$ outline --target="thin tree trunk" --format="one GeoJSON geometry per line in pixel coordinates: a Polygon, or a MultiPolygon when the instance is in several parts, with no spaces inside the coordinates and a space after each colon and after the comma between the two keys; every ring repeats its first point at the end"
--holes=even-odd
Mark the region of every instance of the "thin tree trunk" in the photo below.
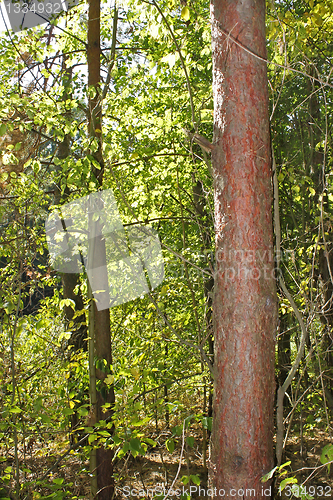
{"type": "MultiPolygon", "coordinates": [[[[87,327],[85,323],[85,313],[73,319],[75,312],[79,311],[83,311],[84,307],[82,295],[80,289],[77,294],[74,291],[79,282],[79,275],[72,273],[62,273],[61,276],[63,288],[63,295],[66,300],[68,298],[74,301],[75,305],[75,310],[71,307],[67,306],[64,309],[67,326],[68,328],[71,321],[75,325],[72,327],[73,333],[69,342],[73,347],[73,351],[75,352],[81,348],[87,351],[87,327]]],[[[68,90],[72,84],[72,68],[67,67],[67,57],[64,53],[62,60],[62,64],[63,76],[62,83],[64,87],[64,93],[62,99],[65,103],[70,96],[68,90]]],[[[70,144],[71,138],[70,134],[65,134],[63,141],[58,145],[57,158],[61,160],[64,160],[70,156],[70,144]]],[[[55,199],[56,204],[60,203],[61,199],[61,195],[60,188],[56,188],[55,199]]],[[[67,110],[65,115],[69,121],[71,117],[71,110],[67,110]]],[[[69,191],[67,187],[65,193],[68,197],[69,191]]]]}
{"type": "MultiPolygon", "coordinates": [[[[169,402],[168,387],[166,383],[163,388],[164,394],[165,415],[166,430],[170,428],[170,419],[169,402]]],[[[168,345],[169,344],[165,343],[165,355],[164,360],[165,358],[165,365],[164,363],[165,368],[165,372],[164,376],[166,382],[167,381],[166,372],[167,374],[167,369],[168,349],[168,345]]]]}
{"type": "MultiPolygon", "coordinates": [[[[206,197],[204,191],[202,182],[199,180],[196,181],[193,174],[193,198],[195,210],[201,226],[202,245],[201,252],[204,256],[207,271],[210,272],[214,265],[211,258],[211,245],[212,241],[211,234],[211,226],[208,212],[206,206],[206,197]]],[[[205,317],[206,329],[203,336],[208,339],[208,345],[209,361],[213,367],[214,361],[214,339],[212,311],[212,298],[214,286],[214,277],[205,275],[203,279],[205,303],[205,317]]],[[[213,379],[211,374],[207,385],[205,377],[204,390],[204,395],[203,416],[211,418],[213,413],[213,379]],[[208,409],[207,406],[207,389],[208,391],[208,409]]],[[[203,426],[203,464],[205,481],[207,481],[208,475],[208,471],[206,457],[207,446],[211,432],[203,426]]]]}
{"type": "MultiPolygon", "coordinates": [[[[102,122],[100,80],[100,0],[89,0],[88,37],[87,57],[88,65],[88,86],[94,88],[95,92],[94,96],[89,98],[89,138],[97,138],[98,146],[96,151],[92,153],[100,168],[92,167],[92,173],[97,181],[98,187],[102,185],[104,169],[104,164],[102,150],[102,122]]],[[[90,330],[92,336],[94,336],[95,358],[98,365],[96,372],[96,379],[100,381],[99,388],[96,394],[96,407],[93,415],[97,421],[110,419],[112,415],[112,408],[115,399],[113,386],[109,387],[103,382],[111,369],[112,359],[109,309],[98,311],[94,301],[92,305],[93,310],[90,316],[92,323],[90,330]],[[110,403],[109,411],[103,412],[102,408],[105,403],[110,403]],[[98,362],[104,360],[103,364],[98,362]]],[[[102,446],[96,450],[97,500],[112,500],[114,493],[113,466],[113,451],[102,446]]],[[[94,251],[92,257],[94,263],[97,262],[100,267],[106,259],[104,238],[102,236],[94,239],[94,251]]]]}
{"type": "Polygon", "coordinates": [[[250,497],[254,499],[268,498],[270,483],[261,484],[260,478],[274,466],[273,443],[274,424],[273,411],[275,386],[274,367],[274,352],[277,321],[277,300],[274,271],[272,221],[271,166],[267,80],[266,58],[265,37],[265,0],[212,0],[212,10],[214,121],[214,146],[212,155],[215,199],[216,265],[214,292],[214,359],[215,383],[212,438],[212,458],[210,466],[210,484],[216,491],[217,498],[231,498],[239,500],[250,497]]]}
{"type": "MultiPolygon", "coordinates": [[[[280,324],[280,332],[278,340],[278,383],[279,387],[282,387],[289,373],[291,366],[291,353],[290,332],[290,328],[292,324],[290,320],[290,315],[286,316],[287,315],[281,317],[280,324]]],[[[289,398],[285,395],[284,402],[284,408],[290,409],[290,402],[289,398]]],[[[290,394],[290,387],[288,391],[290,394]]]]}
{"type": "MultiPolygon", "coordinates": [[[[311,165],[310,172],[315,186],[316,194],[313,201],[316,205],[321,196],[323,196],[322,227],[324,248],[321,248],[319,252],[319,268],[318,273],[321,278],[323,286],[323,293],[321,317],[322,323],[326,325],[322,346],[324,350],[324,358],[326,375],[323,379],[323,383],[327,406],[331,407],[328,401],[332,402],[333,390],[333,337],[332,333],[333,319],[333,236],[331,228],[331,222],[329,216],[330,210],[325,179],[325,156],[322,146],[317,147],[322,141],[323,137],[321,119],[321,110],[317,92],[318,86],[318,82],[311,83],[309,79],[308,85],[309,103],[309,115],[310,157],[311,165]]],[[[309,73],[313,74],[314,70],[311,68],[309,73]]]]}
{"type": "MultiPolygon", "coordinates": [[[[75,294],[75,289],[79,282],[79,275],[72,273],[61,273],[61,277],[63,289],[63,297],[74,301],[75,305],[75,309],[68,306],[64,307],[66,329],[72,330],[72,334],[69,343],[72,347],[72,353],[75,354],[80,348],[87,352],[87,327],[82,294],[80,288],[75,294]],[[74,314],[78,311],[83,311],[81,315],[74,317],[74,314]]],[[[65,103],[70,96],[68,90],[72,84],[72,68],[67,66],[67,56],[63,53],[62,60],[62,67],[63,75],[62,82],[64,89],[62,99],[65,103]]],[[[70,134],[65,134],[63,141],[59,144],[57,154],[57,159],[64,160],[70,156],[71,139],[70,134]]],[[[78,413],[76,411],[70,416],[71,424],[71,431],[75,429],[79,421],[78,413]]],[[[59,185],[55,187],[55,204],[61,204],[61,191],[59,185]]],[[[71,117],[71,110],[66,110],[66,117],[69,121],[71,117]]],[[[74,436],[72,432],[70,438],[72,443],[74,443],[74,436]]],[[[68,196],[70,192],[66,186],[65,195],[68,196]]],[[[77,399],[81,396],[77,395],[77,399]]]]}

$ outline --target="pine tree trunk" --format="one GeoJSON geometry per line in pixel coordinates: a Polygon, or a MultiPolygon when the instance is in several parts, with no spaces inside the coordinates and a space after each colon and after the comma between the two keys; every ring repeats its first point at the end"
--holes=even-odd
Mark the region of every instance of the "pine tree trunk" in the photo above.
{"type": "Polygon", "coordinates": [[[266,59],[265,36],[265,0],[213,0],[211,9],[213,48],[214,142],[212,157],[214,178],[215,206],[216,260],[214,300],[214,364],[215,376],[212,441],[212,457],[210,467],[210,484],[216,491],[217,498],[250,499],[269,498],[270,483],[261,484],[260,478],[274,467],[273,442],[273,409],[275,388],[274,365],[275,338],[277,323],[277,301],[274,272],[272,223],[271,162],[267,78],[266,59]]]}

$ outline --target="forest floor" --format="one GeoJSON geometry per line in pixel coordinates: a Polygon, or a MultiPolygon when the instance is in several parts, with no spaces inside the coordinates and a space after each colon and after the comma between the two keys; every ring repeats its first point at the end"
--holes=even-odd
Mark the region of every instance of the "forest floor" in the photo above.
{"type": "MultiPolygon", "coordinates": [[[[278,489],[281,479],[288,476],[296,477],[300,486],[304,481],[304,489],[298,492],[313,492],[313,497],[317,500],[333,499],[333,467],[328,475],[327,466],[323,466],[320,461],[321,452],[325,445],[330,443],[329,437],[322,431],[318,430],[313,437],[303,436],[302,453],[300,445],[300,439],[296,437],[290,439],[286,447],[283,463],[290,461],[291,465],[285,468],[289,473],[276,482],[274,498],[271,500],[288,499],[292,496],[287,488],[281,495],[278,489]]],[[[189,485],[185,486],[181,481],[182,477],[188,475],[188,469],[186,457],[182,459],[182,466],[177,476],[179,465],[180,454],[175,452],[171,454],[155,449],[144,457],[137,458],[129,461],[117,483],[118,489],[118,499],[131,498],[127,496],[129,490],[145,491],[160,487],[163,493],[160,498],[163,499],[168,489],[173,484],[172,489],[176,490],[189,491],[189,485]],[[176,483],[172,483],[177,475],[176,483]]],[[[189,450],[189,473],[200,477],[202,486],[207,490],[207,478],[202,462],[202,448],[189,450]]],[[[200,495],[198,489],[192,484],[192,498],[207,500],[207,496],[200,495]]]]}
{"type": "MultiPolygon", "coordinates": [[[[169,498],[180,499],[180,493],[174,490],[179,490],[183,493],[189,493],[192,484],[191,497],[207,500],[207,496],[199,493],[199,487],[195,490],[193,481],[185,486],[182,482],[182,477],[190,475],[197,476],[201,479],[200,487],[207,489],[206,476],[202,461],[202,444],[198,434],[194,448],[183,449],[182,465],[179,467],[181,450],[179,444],[173,453],[169,453],[164,446],[151,448],[144,457],[140,456],[134,458],[130,456],[115,463],[115,471],[117,500],[140,498],[153,499],[153,497],[163,500],[170,487],[175,494],[169,494],[169,498]]],[[[307,435],[303,436],[302,447],[300,437],[291,437],[288,441],[284,455],[283,463],[290,461],[290,465],[284,469],[289,473],[281,478],[295,476],[299,485],[304,484],[305,489],[298,492],[310,494],[317,500],[333,499],[333,466],[329,474],[327,470],[327,466],[323,466],[320,461],[321,452],[325,445],[330,443],[329,436],[320,430],[315,430],[312,436],[307,435]]],[[[78,451],[68,456],[58,466],[49,477],[49,483],[56,483],[60,479],[65,480],[58,487],[64,491],[69,489],[74,498],[89,500],[89,465],[78,451]]],[[[42,443],[35,443],[26,458],[26,466],[30,473],[25,472],[25,482],[40,476],[56,462],[62,451],[58,445],[58,451],[49,449],[48,455],[42,448],[42,443]]],[[[293,498],[288,487],[280,495],[277,482],[276,490],[273,500],[293,498]]],[[[29,500],[37,500],[40,496],[31,492],[38,489],[33,487],[25,498],[29,500]]],[[[3,472],[7,466],[14,466],[13,461],[9,460],[0,464],[3,472]]],[[[72,498],[65,495],[56,498],[72,498]]],[[[153,434],[152,439],[157,439],[153,434]]],[[[186,500],[186,496],[181,497],[186,500]]]]}
{"type": "MultiPolygon", "coordinates": [[[[333,467],[330,468],[330,473],[328,473],[328,468],[320,462],[320,458],[323,448],[332,442],[328,434],[318,429],[314,431],[312,436],[304,435],[302,440],[298,437],[291,437],[288,441],[284,454],[284,458],[283,462],[291,461],[290,467],[298,481],[299,485],[304,485],[304,492],[311,493],[314,498],[320,500],[333,499],[333,467]]],[[[277,491],[277,499],[284,498],[291,498],[287,494],[289,489],[280,496],[277,491]]]]}

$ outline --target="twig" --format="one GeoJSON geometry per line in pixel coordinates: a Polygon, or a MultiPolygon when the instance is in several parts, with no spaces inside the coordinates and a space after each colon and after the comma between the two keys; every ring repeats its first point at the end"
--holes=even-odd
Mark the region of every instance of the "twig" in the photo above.
{"type": "Polygon", "coordinates": [[[276,418],[277,422],[276,451],[277,465],[281,465],[283,446],[284,427],[283,420],[283,404],[284,396],[291,383],[298,368],[301,360],[303,356],[305,347],[307,332],[302,316],[285,284],[280,270],[281,248],[281,233],[279,211],[278,180],[277,178],[276,165],[273,147],[272,148],[273,184],[274,196],[274,220],[276,248],[277,270],[279,283],[293,310],[301,328],[301,338],[296,358],[282,386],[278,388],[277,399],[277,414],[276,418]]]}
{"type": "Polygon", "coordinates": [[[219,21],[215,20],[218,30],[222,32],[226,36],[228,40],[231,39],[232,41],[246,52],[256,58],[268,64],[272,64],[285,70],[289,70],[296,73],[309,78],[320,83],[321,85],[326,86],[333,88],[333,85],[329,84],[329,83],[310,75],[305,72],[295,69],[288,65],[284,65],[271,61],[264,57],[260,56],[249,49],[245,46],[229,33],[222,27],[219,21]]]}
{"type": "MultiPolygon", "coordinates": [[[[182,458],[184,450],[185,438],[185,424],[186,420],[185,419],[183,423],[182,442],[182,446],[179,461],[178,469],[175,477],[168,491],[172,491],[175,483],[178,478],[181,469],[182,463],[182,458]]],[[[166,500],[168,496],[168,494],[166,494],[163,499],[164,500],[166,500]]]]}
{"type": "Polygon", "coordinates": [[[67,451],[62,454],[38,481],[42,481],[47,478],[47,477],[58,465],[72,450],[74,450],[84,443],[87,438],[88,438],[89,434],[86,434],[85,436],[81,438],[78,442],[70,446],[67,451]]]}
{"type": "MultiPolygon", "coordinates": [[[[166,385],[164,382],[163,384],[148,390],[146,390],[136,396],[133,400],[133,402],[134,402],[141,397],[147,394],[155,391],[159,389],[164,387],[166,385]]],[[[167,382],[167,385],[171,385],[177,382],[190,378],[200,375],[202,375],[202,372],[197,372],[197,373],[189,375],[176,379],[172,380],[167,382]]]]}
{"type": "Polygon", "coordinates": [[[187,70],[183,56],[180,47],[174,34],[162,10],[156,2],[155,0],[151,2],[146,0],[142,0],[145,2],[156,7],[166,25],[168,30],[170,33],[176,47],[181,63],[185,76],[188,91],[189,95],[192,119],[192,123],[195,130],[197,133],[197,124],[195,115],[195,111],[191,86],[187,70]]]}
{"type": "Polygon", "coordinates": [[[117,33],[118,13],[118,8],[116,7],[116,3],[115,1],[114,11],[113,28],[112,39],[111,52],[109,60],[109,65],[106,79],[104,88],[100,98],[101,103],[102,102],[106,96],[109,89],[109,87],[111,79],[111,75],[115,60],[116,38],[117,33]]]}

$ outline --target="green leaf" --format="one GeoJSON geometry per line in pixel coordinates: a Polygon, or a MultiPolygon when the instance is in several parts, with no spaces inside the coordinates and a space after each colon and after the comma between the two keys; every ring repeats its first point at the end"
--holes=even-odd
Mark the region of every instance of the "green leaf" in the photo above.
{"type": "Polygon", "coordinates": [[[109,434],[111,433],[105,430],[100,430],[102,431],[98,431],[98,435],[104,437],[110,437],[111,434],[109,434]]]}
{"type": "Polygon", "coordinates": [[[10,411],[9,409],[10,413],[12,413],[17,414],[22,412],[22,409],[18,408],[20,407],[15,406],[11,408],[10,407],[10,411]]]}
{"type": "Polygon", "coordinates": [[[297,478],[293,477],[291,478],[287,478],[282,481],[281,480],[280,487],[280,491],[284,491],[283,490],[287,484],[293,484],[297,483],[297,478]]]}
{"type": "Polygon", "coordinates": [[[190,416],[186,417],[185,422],[185,428],[188,429],[191,423],[192,417],[193,419],[193,415],[188,415],[190,416]]]}
{"type": "Polygon", "coordinates": [[[129,443],[129,448],[133,455],[134,456],[135,456],[140,453],[143,454],[144,452],[143,447],[142,449],[141,441],[137,438],[132,438],[129,443]]]}
{"type": "Polygon", "coordinates": [[[52,419],[48,416],[44,414],[41,414],[41,421],[44,423],[48,423],[52,422],[52,419]]]}
{"type": "Polygon", "coordinates": [[[68,415],[72,415],[74,412],[74,410],[70,408],[64,408],[63,410],[63,414],[67,416],[68,415]]]}
{"type": "Polygon", "coordinates": [[[200,485],[200,481],[201,483],[199,476],[197,475],[190,475],[190,478],[192,482],[196,485],[200,485]]]}
{"type": "Polygon", "coordinates": [[[72,332],[61,332],[58,339],[60,343],[63,339],[67,340],[71,338],[72,332]]]}
{"type": "Polygon", "coordinates": [[[279,472],[284,468],[290,465],[291,463],[291,461],[287,461],[287,462],[283,464],[278,467],[279,472]]]}
{"type": "Polygon", "coordinates": [[[4,309],[7,314],[10,314],[14,309],[15,308],[15,304],[13,302],[9,300],[10,301],[7,301],[4,305],[4,309]]]}
{"type": "Polygon", "coordinates": [[[39,396],[34,402],[33,404],[34,410],[38,413],[41,409],[43,406],[43,400],[42,396],[39,396]]]}
{"type": "Polygon", "coordinates": [[[212,417],[203,417],[202,422],[204,429],[209,429],[207,430],[212,431],[212,417]]]}
{"type": "Polygon", "coordinates": [[[275,470],[276,472],[277,467],[277,466],[275,467],[261,478],[261,482],[266,482],[273,477],[275,470]]]}
{"type": "Polygon", "coordinates": [[[96,440],[97,440],[98,436],[99,435],[92,433],[94,434],[90,434],[88,437],[88,440],[89,444],[90,444],[96,440]]]}
{"type": "Polygon", "coordinates": [[[144,441],[148,444],[149,444],[154,447],[157,445],[157,442],[149,438],[144,438],[144,441]]]}
{"type": "Polygon", "coordinates": [[[322,464],[327,464],[328,472],[329,474],[330,472],[330,466],[331,464],[327,462],[331,462],[333,459],[333,446],[332,444],[328,444],[323,448],[320,460],[322,464]]]}
{"type": "Polygon", "coordinates": [[[105,379],[104,378],[104,383],[108,385],[112,385],[114,382],[114,375],[110,374],[109,373],[105,379]]]}
{"type": "Polygon", "coordinates": [[[188,436],[186,439],[186,441],[188,445],[189,446],[191,447],[189,448],[193,448],[195,440],[196,439],[192,436],[188,436]]]}
{"type": "Polygon", "coordinates": [[[52,480],[55,484],[59,485],[63,484],[64,480],[64,478],[55,478],[52,480]]]}
{"type": "Polygon", "coordinates": [[[182,434],[183,429],[181,425],[179,425],[172,428],[172,434],[174,435],[181,436],[182,434]]]}
{"type": "Polygon", "coordinates": [[[122,450],[125,454],[128,450],[129,452],[129,444],[130,443],[126,442],[123,447],[122,450]]]}
{"type": "Polygon", "coordinates": [[[169,438],[166,442],[166,447],[169,453],[173,453],[173,452],[175,448],[175,444],[174,440],[170,439],[169,438]]]}
{"type": "MultiPolygon", "coordinates": [[[[168,64],[170,68],[173,68],[176,62],[176,54],[172,53],[173,54],[169,54],[161,59],[161,62],[164,62],[168,64]]],[[[159,306],[162,311],[163,309],[159,306]]]]}
{"type": "Polygon", "coordinates": [[[78,412],[80,416],[86,416],[90,413],[89,412],[88,408],[84,407],[80,407],[79,409],[78,407],[78,412]]]}
{"type": "Polygon", "coordinates": [[[182,9],[181,13],[181,17],[186,21],[188,21],[190,18],[190,12],[187,6],[184,6],[182,9]]]}
{"type": "Polygon", "coordinates": [[[59,306],[61,310],[66,306],[67,307],[71,307],[74,311],[75,309],[75,304],[74,300],[68,298],[66,299],[62,299],[59,304],[59,306]]]}

